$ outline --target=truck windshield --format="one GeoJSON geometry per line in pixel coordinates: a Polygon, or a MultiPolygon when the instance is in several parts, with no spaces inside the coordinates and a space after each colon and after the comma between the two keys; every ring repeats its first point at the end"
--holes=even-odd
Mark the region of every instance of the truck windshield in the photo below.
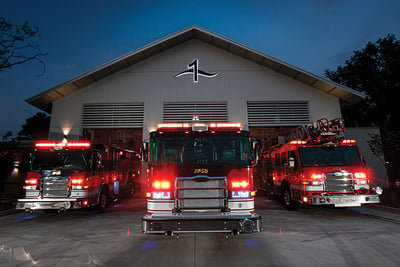
{"type": "Polygon", "coordinates": [[[304,167],[319,166],[340,166],[361,165],[361,160],[358,151],[357,147],[353,146],[349,147],[343,146],[330,146],[328,147],[309,147],[299,148],[299,153],[301,165],[304,167]]]}
{"type": "Polygon", "coordinates": [[[43,170],[66,169],[83,170],[89,168],[90,151],[38,151],[33,153],[32,152],[31,163],[31,170],[43,170]]]}
{"type": "Polygon", "coordinates": [[[167,163],[178,164],[192,163],[219,164],[223,163],[240,164],[247,164],[251,161],[250,150],[250,145],[249,138],[242,136],[224,136],[216,135],[214,136],[168,136],[156,137],[151,139],[151,154],[150,156],[151,164],[163,164],[167,163]]]}

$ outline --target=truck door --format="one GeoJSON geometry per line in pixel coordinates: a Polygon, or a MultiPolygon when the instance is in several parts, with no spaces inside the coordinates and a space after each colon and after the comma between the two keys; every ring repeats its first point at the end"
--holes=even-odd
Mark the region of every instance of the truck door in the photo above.
{"type": "Polygon", "coordinates": [[[288,179],[291,184],[299,184],[298,169],[299,164],[298,163],[298,158],[295,150],[291,150],[287,152],[287,157],[288,161],[287,166],[287,171],[286,169],[288,179]]]}
{"type": "Polygon", "coordinates": [[[92,155],[93,155],[92,166],[93,174],[92,185],[94,188],[98,188],[101,184],[104,178],[104,159],[102,153],[98,151],[94,151],[92,155]]]}

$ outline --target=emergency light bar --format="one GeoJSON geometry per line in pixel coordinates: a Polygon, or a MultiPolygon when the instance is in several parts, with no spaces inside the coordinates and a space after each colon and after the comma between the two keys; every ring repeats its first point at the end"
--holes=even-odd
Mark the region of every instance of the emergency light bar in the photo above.
{"type": "Polygon", "coordinates": [[[295,144],[298,145],[305,144],[308,142],[301,140],[294,140],[289,142],[291,143],[289,144],[295,144]]]}
{"type": "Polygon", "coordinates": [[[241,123],[216,122],[210,123],[209,124],[196,122],[197,123],[162,123],[158,124],[157,128],[162,131],[175,130],[183,130],[188,131],[191,127],[192,131],[206,131],[209,129],[213,131],[218,130],[233,130],[237,131],[241,129],[241,123]]]}
{"type": "Polygon", "coordinates": [[[162,124],[158,124],[157,128],[160,129],[172,129],[170,130],[177,129],[188,129],[190,128],[190,124],[188,123],[160,123],[162,124]]]}
{"type": "Polygon", "coordinates": [[[355,144],[356,142],[356,140],[352,139],[345,139],[340,142],[343,144],[355,144]]]}
{"type": "Polygon", "coordinates": [[[66,143],[62,142],[57,143],[55,142],[39,142],[41,143],[36,143],[35,146],[36,148],[49,149],[53,148],[53,149],[72,148],[87,148],[91,146],[92,145],[88,142],[70,142],[66,143]]]}
{"type": "Polygon", "coordinates": [[[226,123],[223,122],[219,123],[210,123],[209,127],[211,128],[218,129],[235,129],[240,130],[241,126],[241,123],[226,123]]]}

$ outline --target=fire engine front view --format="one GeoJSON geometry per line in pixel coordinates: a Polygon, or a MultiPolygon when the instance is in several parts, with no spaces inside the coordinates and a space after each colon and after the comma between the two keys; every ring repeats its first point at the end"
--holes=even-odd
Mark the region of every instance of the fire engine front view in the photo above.
{"type": "Polygon", "coordinates": [[[256,160],[254,150],[247,131],[243,131],[239,123],[196,123],[170,124],[166,123],[158,125],[158,130],[150,134],[148,179],[149,183],[147,195],[147,214],[142,219],[142,225],[144,233],[162,233],[169,234],[191,232],[202,232],[249,233],[262,231],[261,217],[254,212],[254,189],[252,167],[256,160]]]}
{"type": "Polygon", "coordinates": [[[29,156],[29,169],[25,183],[25,198],[18,199],[17,209],[26,210],[62,211],[96,206],[103,210],[110,204],[125,196],[132,196],[141,176],[147,183],[147,212],[142,218],[142,232],[150,234],[164,234],[169,235],[198,232],[214,232],[230,234],[262,232],[262,217],[255,212],[255,199],[256,189],[280,196],[287,209],[294,210],[301,205],[321,205],[337,207],[353,207],[380,202],[382,188],[373,185],[373,176],[360,155],[356,141],[344,138],[344,121],[340,118],[332,120],[322,119],[313,124],[301,126],[286,134],[285,142],[265,146],[260,154],[259,142],[249,137],[249,131],[243,130],[240,123],[219,122],[161,123],[149,136],[149,141],[142,144],[141,155],[132,150],[87,142],[38,142],[29,156]],[[144,166],[148,169],[141,173],[144,166]]]}
{"type": "Polygon", "coordinates": [[[267,190],[276,195],[280,195],[287,209],[294,210],[298,208],[300,204],[307,205],[321,205],[339,207],[351,207],[381,202],[379,197],[382,193],[382,188],[378,186],[374,187],[371,184],[374,178],[371,172],[363,161],[356,144],[356,140],[350,139],[344,139],[343,134],[345,130],[343,119],[339,118],[330,121],[323,119],[317,121],[315,125],[308,125],[302,126],[287,134],[288,142],[271,146],[264,151],[262,160],[265,164],[265,168],[261,171],[264,175],[257,175],[256,187],[262,190],[267,190]]]}

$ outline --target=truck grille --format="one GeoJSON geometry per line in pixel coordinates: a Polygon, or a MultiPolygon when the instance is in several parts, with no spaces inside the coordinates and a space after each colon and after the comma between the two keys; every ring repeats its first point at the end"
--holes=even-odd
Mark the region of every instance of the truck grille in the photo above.
{"type": "Polygon", "coordinates": [[[176,197],[176,208],[182,210],[200,210],[219,209],[223,209],[227,208],[227,183],[225,177],[212,177],[198,176],[196,177],[178,177],[176,183],[176,187],[175,191],[176,197]]]}
{"type": "Polygon", "coordinates": [[[331,173],[325,173],[325,181],[326,191],[331,192],[342,192],[340,193],[346,192],[350,192],[354,190],[352,174],[347,172],[335,172],[331,173]]]}
{"type": "Polygon", "coordinates": [[[69,193],[69,179],[64,177],[55,177],[49,176],[51,177],[42,177],[42,193],[43,197],[67,197],[69,193]]]}

